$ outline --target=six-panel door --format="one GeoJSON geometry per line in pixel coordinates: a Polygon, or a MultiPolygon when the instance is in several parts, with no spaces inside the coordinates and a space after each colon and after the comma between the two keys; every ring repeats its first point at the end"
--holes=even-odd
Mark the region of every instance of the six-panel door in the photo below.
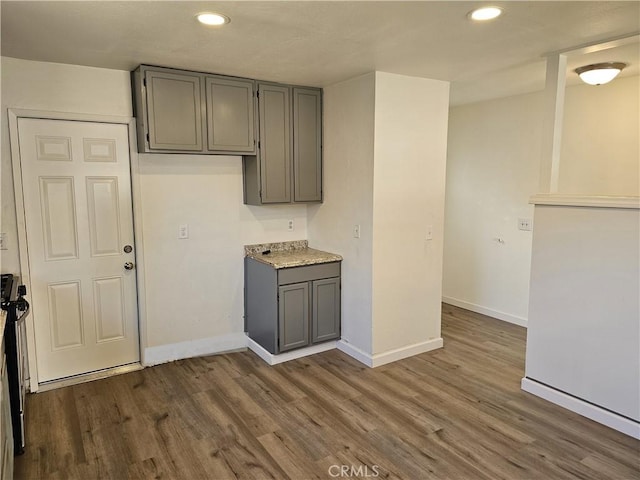
{"type": "Polygon", "coordinates": [[[37,356],[38,380],[42,382],[114,367],[139,361],[136,278],[135,271],[126,269],[124,264],[135,261],[130,174],[128,129],[126,125],[19,118],[18,129],[29,263],[31,314],[34,321],[36,352],[28,352],[37,356]]]}

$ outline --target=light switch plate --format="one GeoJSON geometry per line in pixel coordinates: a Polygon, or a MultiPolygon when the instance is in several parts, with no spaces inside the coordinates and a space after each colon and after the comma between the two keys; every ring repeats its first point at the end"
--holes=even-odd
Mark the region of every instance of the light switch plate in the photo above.
{"type": "Polygon", "coordinates": [[[6,233],[2,232],[1,234],[0,232],[0,250],[7,250],[7,246],[6,241],[7,243],[7,237],[6,233]]]}
{"type": "Polygon", "coordinates": [[[360,226],[359,224],[355,224],[353,230],[353,237],[356,238],[360,238],[360,226]]]}
{"type": "Polygon", "coordinates": [[[189,237],[189,232],[188,225],[186,224],[181,224],[183,225],[179,225],[178,232],[178,239],[188,239],[189,237]]]}
{"type": "Polygon", "coordinates": [[[432,240],[433,238],[433,225],[427,225],[426,240],[432,240]]]}

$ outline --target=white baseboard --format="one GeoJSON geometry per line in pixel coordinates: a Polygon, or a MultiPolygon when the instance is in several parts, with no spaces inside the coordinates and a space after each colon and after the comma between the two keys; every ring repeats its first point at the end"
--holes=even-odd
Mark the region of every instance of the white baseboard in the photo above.
{"type": "Polygon", "coordinates": [[[152,347],[145,348],[143,354],[143,366],[150,366],[181,359],[220,353],[242,349],[246,349],[248,336],[243,332],[238,332],[212,337],[152,347]]]}
{"type": "Polygon", "coordinates": [[[607,426],[632,437],[640,440],[640,423],[634,421],[572,396],[542,384],[534,380],[524,377],[521,382],[521,388],[525,391],[602,424],[607,426]]]}
{"type": "Polygon", "coordinates": [[[364,364],[373,368],[426,352],[443,347],[443,340],[440,336],[439,338],[433,339],[377,354],[371,355],[343,340],[338,341],[337,348],[347,354],[364,364]]]}
{"type": "Polygon", "coordinates": [[[526,318],[491,309],[486,307],[454,298],[443,296],[442,298],[442,302],[449,304],[498,319],[504,321],[527,328],[527,320],[526,318]]]}
{"type": "Polygon", "coordinates": [[[337,348],[348,355],[367,366],[372,368],[372,359],[371,355],[356,347],[344,340],[339,340],[337,343],[337,348]]]}
{"type": "Polygon", "coordinates": [[[273,354],[269,352],[253,340],[247,337],[247,347],[270,365],[274,365],[319,353],[334,349],[336,348],[336,341],[329,341],[324,343],[277,354],[273,354]]]}

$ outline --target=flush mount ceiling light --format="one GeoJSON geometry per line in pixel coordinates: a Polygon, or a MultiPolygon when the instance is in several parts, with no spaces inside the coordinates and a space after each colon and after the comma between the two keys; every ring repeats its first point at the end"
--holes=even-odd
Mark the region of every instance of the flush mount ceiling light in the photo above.
{"type": "Polygon", "coordinates": [[[496,18],[502,14],[502,9],[498,7],[492,6],[487,6],[489,7],[484,7],[473,10],[468,15],[471,20],[478,21],[485,21],[490,20],[496,18]]]}
{"type": "Polygon", "coordinates": [[[220,26],[229,23],[230,21],[229,17],[218,13],[208,12],[203,12],[196,15],[197,20],[201,23],[210,26],[220,26]]]}
{"type": "Polygon", "coordinates": [[[627,64],[620,62],[607,62],[603,63],[599,63],[580,67],[574,70],[585,83],[592,85],[600,85],[605,84],[613,80],[627,65],[627,64]]]}

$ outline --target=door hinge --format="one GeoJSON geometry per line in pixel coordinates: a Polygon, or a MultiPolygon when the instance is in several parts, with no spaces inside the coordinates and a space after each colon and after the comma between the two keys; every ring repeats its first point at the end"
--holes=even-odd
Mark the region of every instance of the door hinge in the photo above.
{"type": "Polygon", "coordinates": [[[146,135],[146,138],[147,142],[150,142],[150,137],[148,132],[146,135]]]}
{"type": "Polygon", "coordinates": [[[257,91],[256,92],[256,97],[259,98],[259,93],[261,92],[257,91]]]}
{"type": "Polygon", "coordinates": [[[258,149],[262,148],[261,147],[261,143],[262,142],[258,141],[258,149]]]}
{"type": "Polygon", "coordinates": [[[143,86],[146,87],[147,85],[147,83],[146,78],[143,78],[143,86]]]}

